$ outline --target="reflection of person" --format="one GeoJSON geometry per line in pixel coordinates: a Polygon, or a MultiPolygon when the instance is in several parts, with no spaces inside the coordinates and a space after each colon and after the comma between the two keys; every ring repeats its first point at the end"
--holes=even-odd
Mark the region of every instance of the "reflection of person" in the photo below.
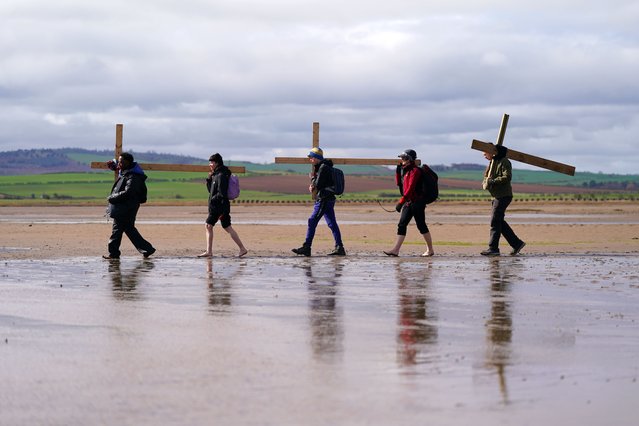
{"type": "Polygon", "coordinates": [[[435,344],[438,336],[438,331],[436,326],[437,316],[433,308],[433,298],[429,288],[431,265],[428,265],[424,276],[411,273],[409,274],[402,270],[401,265],[397,264],[397,270],[399,305],[398,332],[398,353],[399,363],[404,366],[413,365],[419,363],[418,356],[421,347],[435,344]]]}
{"type": "Polygon", "coordinates": [[[109,215],[113,220],[112,233],[108,245],[109,254],[102,257],[106,259],[118,259],[121,253],[120,248],[122,237],[125,233],[137,250],[146,258],[152,255],[156,250],[148,241],[144,239],[135,226],[136,216],[141,203],[146,202],[147,194],[147,189],[145,181],[147,177],[140,166],[134,160],[133,156],[129,153],[124,152],[119,156],[117,164],[111,161],[106,164],[111,168],[119,170],[119,177],[113,186],[108,200],[109,204],[109,215]]]}
{"type": "Polygon", "coordinates": [[[505,220],[505,213],[507,208],[513,199],[513,195],[511,183],[512,175],[512,166],[510,162],[506,157],[507,153],[507,148],[500,145],[496,146],[497,151],[494,156],[487,152],[484,152],[484,157],[490,162],[485,171],[483,185],[484,189],[488,190],[493,198],[492,203],[492,214],[490,226],[490,238],[487,250],[482,251],[481,254],[485,256],[500,256],[499,239],[503,235],[512,248],[511,255],[516,255],[525,247],[525,242],[518,238],[515,233],[505,220]]]}
{"type": "Polygon", "coordinates": [[[330,361],[343,352],[342,343],[344,335],[342,321],[342,312],[338,305],[338,277],[341,276],[342,264],[326,265],[326,273],[323,271],[313,270],[313,266],[309,263],[303,266],[308,280],[309,302],[309,317],[311,329],[311,345],[314,355],[326,361],[330,361]]]}
{"type": "Polygon", "coordinates": [[[426,257],[433,256],[434,252],[431,235],[425,221],[425,214],[426,202],[420,189],[423,177],[421,171],[415,162],[417,155],[415,151],[411,149],[407,149],[399,155],[401,162],[397,167],[396,176],[396,182],[400,189],[401,197],[396,206],[396,210],[401,213],[400,219],[397,228],[397,239],[394,247],[390,250],[383,252],[388,256],[398,256],[402,245],[406,237],[407,227],[413,217],[415,220],[415,224],[427,245],[427,251],[420,256],[426,257]]]}
{"type": "MultiPolygon", "coordinates": [[[[209,293],[208,300],[210,307],[210,313],[223,313],[228,311],[228,309],[231,305],[232,300],[231,285],[231,279],[228,278],[216,277],[213,270],[213,260],[210,258],[207,259],[207,278],[209,293]]],[[[233,276],[237,275],[240,271],[239,269],[233,276]]]]}
{"type": "Polygon", "coordinates": [[[206,185],[209,193],[208,204],[208,216],[206,220],[206,250],[197,257],[211,257],[214,234],[212,229],[219,220],[223,229],[228,233],[239,248],[238,258],[245,255],[249,252],[244,246],[239,236],[231,225],[230,202],[228,198],[228,189],[231,172],[224,164],[222,156],[217,152],[209,157],[209,165],[210,171],[206,180],[206,185]]]}
{"type": "Polygon", "coordinates": [[[336,199],[334,192],[331,190],[334,186],[332,169],[333,165],[332,161],[323,158],[323,151],[319,148],[312,148],[308,155],[309,160],[313,165],[313,171],[311,175],[311,183],[308,190],[313,194],[316,194],[314,208],[312,213],[308,220],[308,226],[305,241],[301,247],[291,250],[298,255],[311,256],[311,248],[317,226],[322,217],[324,217],[328,226],[332,232],[335,242],[335,249],[328,255],[339,256],[346,255],[341,236],[340,228],[337,223],[334,210],[336,199]]]}
{"type": "Polygon", "coordinates": [[[512,339],[512,315],[510,307],[509,296],[511,280],[508,270],[500,270],[500,266],[505,267],[507,265],[500,265],[499,259],[494,259],[491,263],[490,277],[491,279],[491,314],[490,319],[486,322],[487,336],[489,343],[486,356],[488,365],[494,367],[497,371],[499,379],[500,390],[504,399],[504,403],[508,401],[505,368],[508,365],[510,357],[510,346],[512,339]]]}
{"type": "Polygon", "coordinates": [[[154,268],[154,263],[150,260],[141,260],[134,268],[129,271],[122,272],[120,262],[110,262],[108,269],[112,282],[113,295],[116,299],[125,300],[137,300],[139,296],[137,289],[140,273],[147,272],[154,268]]]}

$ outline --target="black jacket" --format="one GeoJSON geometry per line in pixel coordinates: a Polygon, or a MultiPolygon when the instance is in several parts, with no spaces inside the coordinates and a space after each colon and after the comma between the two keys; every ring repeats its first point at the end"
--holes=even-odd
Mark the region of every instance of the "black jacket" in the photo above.
{"type": "Polygon", "coordinates": [[[335,200],[335,196],[334,192],[326,189],[330,187],[334,187],[333,172],[333,162],[329,159],[323,159],[321,162],[314,166],[314,173],[311,182],[312,186],[317,190],[317,199],[322,200],[335,200]]]}
{"type": "Polygon", "coordinates": [[[209,207],[217,207],[225,204],[229,204],[228,193],[229,179],[231,175],[231,171],[225,165],[218,165],[215,169],[212,176],[207,178],[206,181],[207,189],[209,193],[209,207]]]}
{"type": "Polygon", "coordinates": [[[133,166],[129,169],[122,171],[118,179],[114,184],[111,190],[111,194],[108,198],[109,206],[109,214],[112,218],[135,217],[140,204],[146,202],[147,198],[146,176],[138,163],[133,163],[133,166]]]}

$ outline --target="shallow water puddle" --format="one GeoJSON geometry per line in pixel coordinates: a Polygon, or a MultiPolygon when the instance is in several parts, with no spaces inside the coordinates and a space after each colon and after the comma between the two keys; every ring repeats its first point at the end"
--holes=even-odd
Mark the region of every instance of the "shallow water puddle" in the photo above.
{"type": "Polygon", "coordinates": [[[635,402],[639,384],[639,260],[637,256],[601,256],[500,257],[496,258],[327,258],[160,258],[145,260],[126,258],[117,263],[88,258],[42,261],[3,261],[0,291],[0,372],[3,421],[10,423],[202,423],[215,416],[226,423],[291,424],[413,424],[427,420],[450,424],[538,423],[631,424],[638,412],[635,402]]]}

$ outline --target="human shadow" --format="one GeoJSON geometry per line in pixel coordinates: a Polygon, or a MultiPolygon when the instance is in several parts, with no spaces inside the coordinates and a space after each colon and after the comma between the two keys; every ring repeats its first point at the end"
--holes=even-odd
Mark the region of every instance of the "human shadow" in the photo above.
{"type": "Polygon", "coordinates": [[[152,259],[143,259],[136,263],[133,268],[123,269],[119,260],[109,261],[108,270],[112,283],[112,289],[113,297],[118,300],[129,300],[127,301],[139,300],[141,296],[138,290],[138,286],[141,275],[150,271],[155,267],[152,259]]]}
{"type": "Polygon", "coordinates": [[[400,365],[405,367],[430,362],[431,359],[427,351],[428,347],[434,345],[438,338],[438,331],[437,327],[438,315],[434,308],[435,300],[430,287],[431,283],[432,267],[430,263],[425,264],[423,269],[409,270],[403,267],[402,262],[397,262],[396,267],[396,274],[398,290],[397,358],[400,365]]]}
{"type": "Polygon", "coordinates": [[[326,262],[324,260],[316,262],[312,259],[298,265],[304,270],[307,279],[307,286],[309,297],[309,308],[308,315],[311,333],[310,344],[314,357],[322,361],[331,363],[340,360],[343,353],[343,341],[344,337],[343,322],[343,311],[339,303],[339,281],[342,275],[343,265],[341,261],[336,259],[326,262]]]}
{"type": "Polygon", "coordinates": [[[228,274],[229,269],[225,269],[223,273],[216,274],[214,270],[213,259],[207,257],[206,262],[206,279],[208,290],[208,297],[209,313],[214,314],[224,314],[229,312],[232,305],[233,294],[232,290],[233,288],[232,284],[235,279],[242,274],[244,266],[243,262],[233,266],[238,269],[233,270],[228,274]]]}
{"type": "Polygon", "coordinates": [[[490,317],[486,322],[487,340],[485,365],[496,370],[503,403],[508,404],[509,400],[506,369],[510,365],[512,353],[511,345],[513,333],[511,285],[516,276],[511,261],[502,261],[498,258],[492,258],[490,262],[490,303],[491,307],[490,317]]]}

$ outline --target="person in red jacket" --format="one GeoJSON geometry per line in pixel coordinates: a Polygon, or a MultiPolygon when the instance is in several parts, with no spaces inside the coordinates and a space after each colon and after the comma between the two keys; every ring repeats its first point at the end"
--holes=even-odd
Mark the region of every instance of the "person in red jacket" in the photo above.
{"type": "Polygon", "coordinates": [[[400,189],[401,197],[396,206],[396,211],[401,213],[397,229],[397,239],[394,247],[388,251],[384,251],[384,254],[395,257],[399,255],[400,249],[405,239],[408,225],[413,217],[418,230],[427,244],[427,251],[420,256],[425,257],[434,256],[434,252],[431,235],[425,221],[425,215],[426,201],[421,190],[422,186],[423,173],[421,169],[416,165],[415,161],[417,156],[415,151],[411,149],[407,149],[398,156],[401,160],[401,164],[397,166],[396,177],[396,182],[400,189]]]}

